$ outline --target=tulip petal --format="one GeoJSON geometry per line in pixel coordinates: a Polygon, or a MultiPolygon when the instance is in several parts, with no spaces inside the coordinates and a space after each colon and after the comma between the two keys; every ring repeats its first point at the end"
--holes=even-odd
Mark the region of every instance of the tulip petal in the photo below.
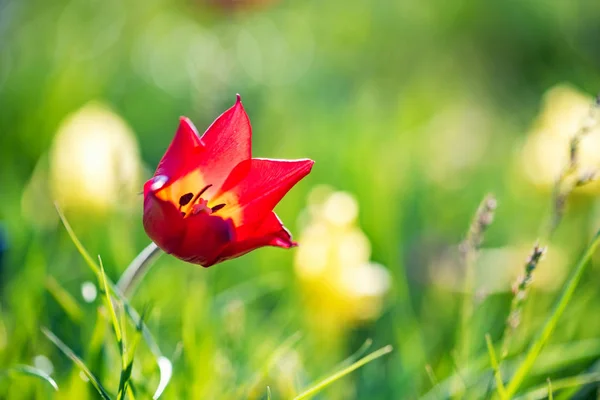
{"type": "Polygon", "coordinates": [[[155,175],[160,175],[168,177],[170,181],[174,181],[188,173],[197,167],[197,159],[203,151],[203,145],[196,129],[192,122],[187,117],[180,117],[180,123],[173,139],[164,155],[158,165],[155,175]]]}
{"type": "Polygon", "coordinates": [[[252,159],[243,161],[235,167],[213,200],[216,203],[223,203],[227,204],[222,215],[231,217],[235,222],[236,227],[248,224],[253,224],[264,220],[286,193],[300,180],[309,173],[314,163],[311,159],[289,160],[259,159],[252,159]]]}
{"type": "Polygon", "coordinates": [[[168,253],[172,253],[176,251],[186,232],[184,221],[176,207],[169,201],[162,200],[157,197],[150,187],[153,181],[149,181],[145,186],[143,222],[144,228],[151,240],[155,242],[162,250],[168,253]]]}
{"type": "Polygon", "coordinates": [[[229,244],[235,240],[236,234],[232,220],[225,220],[218,216],[214,216],[204,212],[186,218],[186,231],[174,255],[185,261],[198,264],[207,267],[214,264],[213,260],[215,260],[229,244]]]}
{"type": "Polygon", "coordinates": [[[258,248],[266,246],[272,246],[284,248],[290,248],[296,246],[296,243],[292,241],[291,235],[274,212],[270,212],[265,220],[260,223],[253,226],[245,225],[237,229],[238,240],[228,245],[221,253],[214,263],[220,262],[243,255],[258,248]]]}
{"type": "Polygon", "coordinates": [[[212,184],[215,189],[219,188],[236,165],[243,161],[251,158],[251,127],[249,119],[242,105],[240,96],[238,94],[236,102],[232,107],[219,116],[207,130],[201,138],[201,140],[205,147],[198,165],[202,170],[204,177],[208,183],[212,184]]]}

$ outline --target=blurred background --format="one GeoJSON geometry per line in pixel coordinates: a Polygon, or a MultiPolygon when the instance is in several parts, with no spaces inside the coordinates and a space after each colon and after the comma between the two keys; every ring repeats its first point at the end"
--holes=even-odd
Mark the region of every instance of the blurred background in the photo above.
{"type": "MultiPolygon", "coordinates": [[[[572,265],[600,223],[599,185],[592,183],[574,192],[555,236],[546,239],[553,184],[569,158],[569,139],[583,124],[597,124],[589,109],[600,86],[600,2],[527,0],[496,2],[453,0],[436,1],[138,0],[124,2],[117,0],[0,1],[0,369],[21,363],[38,367],[58,381],[59,392],[31,377],[0,378],[0,398],[98,398],[77,368],[41,334],[40,327],[47,326],[80,356],[111,392],[117,392],[119,356],[95,278],[68,237],[52,203],[58,202],[91,255],[101,254],[108,276],[115,282],[132,259],[149,243],[141,223],[143,182],[149,178],[175,132],[180,114],[190,117],[201,132],[240,95],[253,125],[255,157],[315,159],[313,172],[290,192],[276,210],[301,247],[288,251],[266,248],[209,269],[161,256],[130,300],[135,308],[152,307],[146,323],[171,366],[174,374],[163,399],[266,398],[268,384],[275,399],[287,399],[366,352],[391,343],[395,350],[331,386],[319,395],[322,399],[460,397],[466,380],[480,399],[490,381],[484,335],[500,340],[508,316],[513,287],[537,238],[550,248],[537,270],[510,347],[508,363],[523,351],[545,318],[572,265]],[[498,209],[477,257],[473,285],[463,284],[464,268],[458,250],[481,200],[490,192],[496,196],[498,209]],[[472,318],[461,324],[463,305],[472,308],[472,318]]],[[[600,263],[593,264],[526,387],[593,369],[600,354],[600,319],[600,299],[597,285],[600,263]]],[[[142,399],[150,396],[158,386],[159,372],[150,350],[141,343],[132,376],[142,399]]],[[[593,128],[581,143],[581,171],[594,172],[600,165],[600,133],[593,128]]]]}

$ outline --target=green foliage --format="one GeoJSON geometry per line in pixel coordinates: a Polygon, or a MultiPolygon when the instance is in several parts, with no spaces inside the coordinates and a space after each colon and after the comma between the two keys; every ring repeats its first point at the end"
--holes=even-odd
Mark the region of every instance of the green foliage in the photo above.
{"type": "Polygon", "coordinates": [[[237,1],[235,6],[219,7],[226,0],[152,1],[0,1],[0,39],[0,81],[0,399],[115,399],[290,399],[297,398],[344,399],[547,398],[594,397],[600,383],[600,293],[598,287],[599,188],[593,169],[582,175],[579,167],[600,151],[594,141],[600,134],[586,126],[599,110],[592,96],[600,87],[600,59],[596,48],[600,3],[586,0],[497,2],[433,1],[237,1]],[[122,287],[123,271],[149,243],[141,225],[142,187],[169,143],[180,115],[189,116],[201,131],[234,100],[239,92],[253,124],[255,156],[281,158],[310,157],[316,161],[314,171],[279,204],[276,211],[301,245],[313,186],[326,184],[353,194],[360,208],[357,223],[368,238],[369,259],[385,266],[391,283],[375,318],[348,322],[341,317],[366,303],[339,303],[330,320],[318,319],[318,312],[333,301],[325,294],[312,299],[297,269],[297,250],[263,249],[205,270],[162,255],[143,279],[122,287]],[[576,106],[568,99],[549,107],[554,89],[587,92],[581,127],[567,116],[576,106]],[[487,192],[494,194],[498,206],[489,222],[476,207],[487,192]],[[74,114],[97,121],[65,137],[65,128],[74,114]],[[534,133],[550,138],[555,129],[565,141],[529,146],[534,133]],[[84,284],[96,292],[82,294],[84,284]]]}

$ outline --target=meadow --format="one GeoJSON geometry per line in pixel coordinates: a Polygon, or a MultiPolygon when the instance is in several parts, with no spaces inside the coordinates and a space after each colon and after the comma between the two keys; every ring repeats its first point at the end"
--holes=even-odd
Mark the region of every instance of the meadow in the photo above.
{"type": "Polygon", "coordinates": [[[0,399],[464,399],[594,399],[600,394],[600,257],[600,180],[600,46],[597,42],[600,2],[581,0],[462,1],[318,0],[56,0],[0,0],[0,399]],[[144,182],[151,179],[177,129],[180,116],[187,116],[201,133],[240,95],[252,126],[253,157],[315,160],[312,170],[274,208],[299,245],[290,249],[265,247],[205,269],[154,249],[143,225],[144,182]],[[130,284],[125,271],[142,270],[130,284]]]}

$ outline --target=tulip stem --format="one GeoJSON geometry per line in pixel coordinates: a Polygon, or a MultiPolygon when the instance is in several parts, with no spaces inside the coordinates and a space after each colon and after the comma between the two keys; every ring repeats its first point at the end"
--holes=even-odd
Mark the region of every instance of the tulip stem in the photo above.
{"type": "Polygon", "coordinates": [[[145,275],[154,262],[162,253],[158,246],[152,241],[145,249],[141,251],[137,257],[131,262],[119,279],[117,283],[117,287],[126,298],[132,295],[137,284],[145,275]]]}

